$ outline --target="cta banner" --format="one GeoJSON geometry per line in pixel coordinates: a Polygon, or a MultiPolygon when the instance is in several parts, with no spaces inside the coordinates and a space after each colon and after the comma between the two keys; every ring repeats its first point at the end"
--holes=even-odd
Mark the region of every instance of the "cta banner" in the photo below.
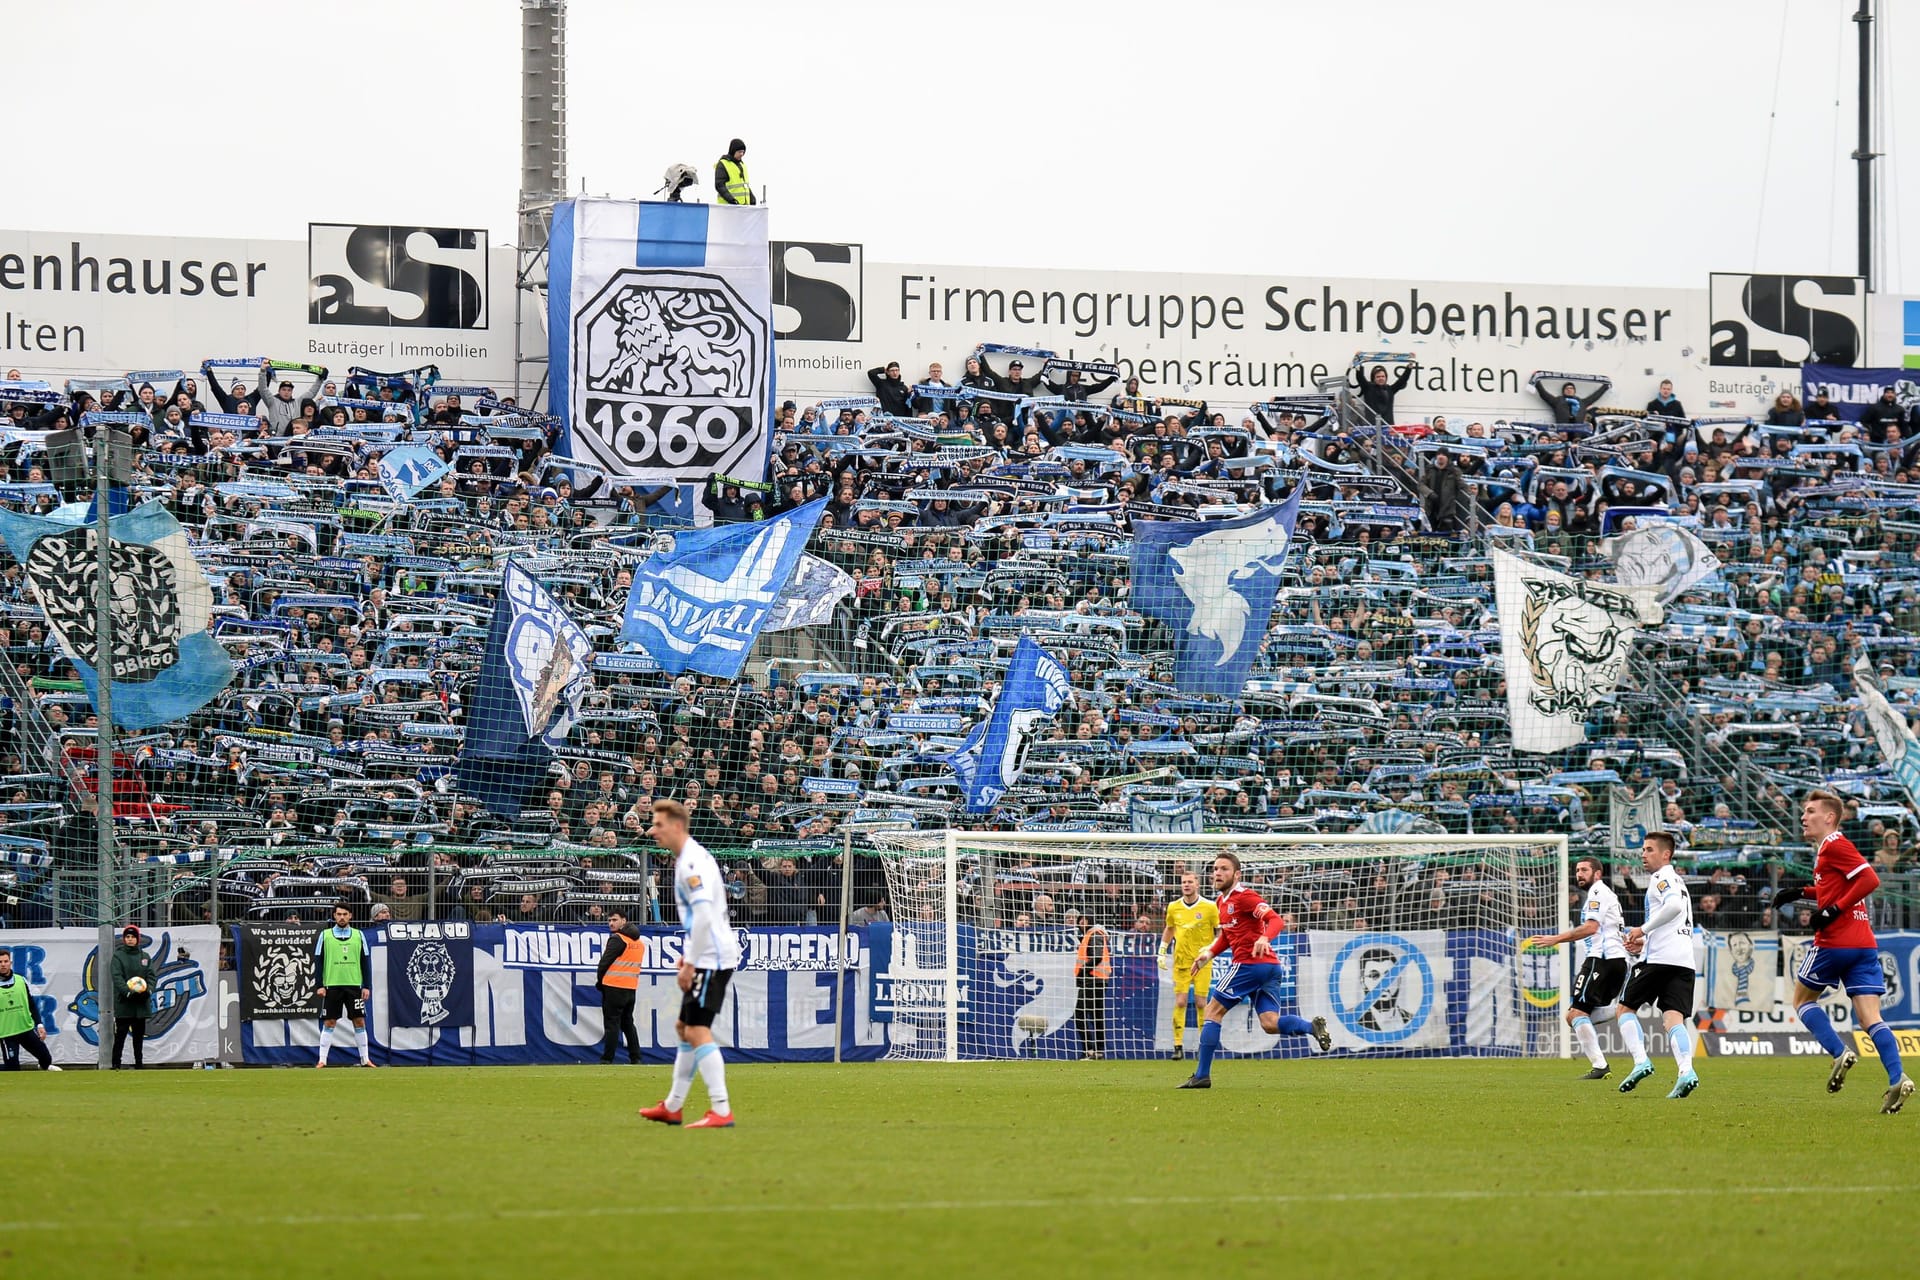
{"type": "MultiPolygon", "coordinates": [[[[58,1065],[90,1064],[98,1060],[100,1005],[96,974],[97,932],[91,928],[0,931],[0,945],[11,949],[15,974],[24,977],[47,1034],[46,1043],[58,1065]]],[[[213,979],[218,958],[219,932],[212,927],[154,928],[143,935],[142,947],[153,963],[156,979],[144,1040],[144,1058],[150,1064],[214,1061],[220,1053],[213,979]]]]}
{"type": "MultiPolygon", "coordinates": [[[[368,1020],[375,1062],[392,1065],[518,1065],[597,1061],[603,1026],[596,970],[609,933],[584,926],[429,925],[411,922],[370,930],[375,995],[368,1020]],[[410,1026],[436,1003],[446,1014],[436,1022],[410,1026]],[[436,942],[446,949],[443,957],[427,949],[436,942]]],[[[846,1060],[871,1060],[885,1054],[888,1033],[868,1015],[868,986],[859,972],[867,952],[860,935],[823,927],[740,930],[744,957],[714,1031],[733,1061],[831,1061],[836,1000],[846,999],[842,1053],[846,1060]],[[843,950],[851,972],[843,988],[836,973],[843,950]]],[[[668,1063],[678,1042],[674,1026],[682,1000],[675,977],[684,937],[676,929],[643,929],[646,958],[634,1013],[645,1059],[668,1063]]],[[[316,1018],[259,1020],[242,1025],[243,1060],[252,1065],[312,1065],[319,1035],[316,1018]]]]}
{"type": "Polygon", "coordinates": [[[1817,394],[1826,393],[1843,421],[1858,421],[1866,408],[1879,400],[1887,389],[1891,388],[1896,392],[1895,403],[1909,415],[1920,400],[1920,373],[1913,368],[1890,367],[1880,368],[1852,368],[1820,364],[1807,364],[1802,367],[1802,399],[1809,404],[1817,394]]]}
{"type": "Polygon", "coordinates": [[[474,1018],[473,926],[466,922],[406,922],[390,924],[386,929],[388,994],[391,1024],[400,1027],[472,1026],[474,1018]]]}

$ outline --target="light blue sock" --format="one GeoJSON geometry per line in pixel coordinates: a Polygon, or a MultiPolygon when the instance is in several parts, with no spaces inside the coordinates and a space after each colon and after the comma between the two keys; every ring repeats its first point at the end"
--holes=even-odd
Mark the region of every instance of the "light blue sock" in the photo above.
{"type": "Polygon", "coordinates": [[[1675,1059],[1680,1073],[1685,1074],[1692,1071],[1693,1050],[1693,1042],[1689,1028],[1684,1024],[1671,1028],[1668,1032],[1669,1047],[1675,1059]]]}
{"type": "Polygon", "coordinates": [[[1277,1029],[1279,1035],[1297,1035],[1310,1034],[1312,1030],[1312,1022],[1306,1018],[1295,1015],[1281,1015],[1278,1020],[1277,1029]]]}
{"type": "Polygon", "coordinates": [[[1895,1033],[1887,1024],[1881,1022],[1866,1030],[1887,1072],[1890,1084],[1897,1084],[1904,1074],[1902,1062],[1895,1033]]]}
{"type": "Polygon", "coordinates": [[[1220,1023],[1208,1021],[1202,1025],[1195,1076],[1202,1078],[1209,1078],[1211,1063],[1220,1046],[1221,1036],[1220,1023]]]}
{"type": "Polygon", "coordinates": [[[1805,1028],[1811,1033],[1830,1056],[1837,1058],[1846,1051],[1826,1012],[1814,1001],[1797,1007],[1796,1012],[1805,1028]]]}

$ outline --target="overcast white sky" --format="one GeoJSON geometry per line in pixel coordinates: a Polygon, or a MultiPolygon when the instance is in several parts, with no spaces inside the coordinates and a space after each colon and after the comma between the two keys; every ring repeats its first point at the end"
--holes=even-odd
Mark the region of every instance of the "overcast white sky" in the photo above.
{"type": "MultiPolygon", "coordinates": [[[[873,261],[1701,287],[1713,270],[1853,271],[1854,0],[1388,0],[962,3],[573,0],[570,9],[570,162],[575,187],[618,196],[650,195],[667,163],[686,160],[706,175],[730,136],[745,138],[753,182],[770,188],[776,238],[860,241],[873,261]]],[[[46,183],[10,182],[0,222],[30,229],[302,239],[308,220],[482,227],[509,243],[517,183],[519,4],[514,0],[60,0],[7,6],[13,174],[46,173],[46,183]],[[137,55],[88,60],[101,47],[137,55]]],[[[1920,89],[1885,78],[1885,289],[1920,293],[1920,231],[1902,236],[1902,211],[1920,211],[1920,158],[1901,168],[1900,144],[1920,144],[1920,89]]],[[[1920,6],[1879,0],[1884,67],[1920,68],[1920,6]]]]}

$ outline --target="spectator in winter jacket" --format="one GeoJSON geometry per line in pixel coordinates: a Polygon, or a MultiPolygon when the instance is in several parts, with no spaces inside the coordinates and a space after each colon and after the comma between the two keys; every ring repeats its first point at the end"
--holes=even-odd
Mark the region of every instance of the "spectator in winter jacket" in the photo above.
{"type": "Polygon", "coordinates": [[[1576,384],[1570,381],[1562,382],[1557,395],[1549,391],[1544,383],[1535,382],[1537,393],[1552,413],[1556,423],[1571,424],[1582,422],[1595,404],[1612,386],[1610,379],[1598,378],[1594,392],[1584,398],[1578,395],[1576,384]]]}
{"type": "Polygon", "coordinates": [[[1424,506],[1430,528],[1436,532],[1453,532],[1458,530],[1462,488],[1461,478],[1450,453],[1443,450],[1434,455],[1431,465],[1424,477],[1424,506]]]}
{"type": "Polygon", "coordinates": [[[1659,385],[1657,395],[1647,403],[1646,410],[1647,414],[1675,418],[1684,418],[1688,417],[1683,405],[1675,396],[1672,380],[1663,380],[1659,385]]]}
{"type": "Polygon", "coordinates": [[[133,1041],[134,1070],[143,1069],[146,1022],[151,1013],[153,989],[156,978],[152,963],[143,950],[140,930],[137,925],[127,925],[121,934],[122,945],[115,948],[109,969],[111,998],[116,1025],[112,1060],[114,1069],[121,1069],[124,1050],[129,1038],[133,1041]],[[128,984],[138,978],[142,987],[136,991],[128,984]]]}
{"type": "MultiPolygon", "coordinates": [[[[1356,382],[1357,389],[1362,400],[1382,422],[1391,424],[1394,420],[1394,402],[1396,395],[1408,385],[1416,364],[1410,361],[1401,367],[1398,376],[1390,382],[1384,365],[1374,365],[1365,382],[1356,382]]],[[[1350,378],[1358,373],[1358,369],[1350,371],[1350,378]]]]}
{"type": "Polygon", "coordinates": [[[883,367],[869,370],[867,375],[880,402],[880,410],[894,416],[907,416],[910,412],[910,387],[903,381],[898,361],[892,361],[883,367]]]}
{"type": "Polygon", "coordinates": [[[1881,397],[1861,412],[1859,422],[1873,444],[1883,444],[1887,442],[1887,430],[1889,426],[1905,426],[1908,411],[1898,403],[1896,389],[1890,385],[1883,389],[1881,397]]]}

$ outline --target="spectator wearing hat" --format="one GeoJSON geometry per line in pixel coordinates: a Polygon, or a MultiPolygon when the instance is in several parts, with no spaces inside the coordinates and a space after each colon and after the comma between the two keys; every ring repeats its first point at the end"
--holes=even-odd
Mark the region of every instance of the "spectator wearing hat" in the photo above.
{"type": "Polygon", "coordinates": [[[996,372],[987,362],[983,351],[977,351],[970,364],[976,361],[991,390],[1017,397],[1033,396],[1037,393],[1044,380],[1041,374],[1025,376],[1023,361],[1017,357],[1011,360],[1004,375],[996,372]]]}
{"type": "Polygon", "coordinates": [[[720,203],[733,205],[753,205],[757,202],[751,189],[744,160],[746,149],[745,141],[735,138],[730,141],[727,152],[716,163],[714,171],[714,184],[720,203]]]}
{"type": "Polygon", "coordinates": [[[129,923],[121,933],[121,946],[115,949],[109,968],[115,1028],[112,1062],[113,1070],[121,1069],[123,1056],[128,1039],[132,1038],[134,1070],[143,1069],[146,1022],[151,1013],[155,972],[144,950],[139,926],[129,923]],[[140,990],[135,990],[130,984],[136,979],[140,980],[140,990]]]}
{"type": "Polygon", "coordinates": [[[899,363],[891,360],[885,366],[869,370],[867,375],[874,389],[882,411],[892,416],[907,416],[911,411],[911,390],[903,380],[899,363]]]}

